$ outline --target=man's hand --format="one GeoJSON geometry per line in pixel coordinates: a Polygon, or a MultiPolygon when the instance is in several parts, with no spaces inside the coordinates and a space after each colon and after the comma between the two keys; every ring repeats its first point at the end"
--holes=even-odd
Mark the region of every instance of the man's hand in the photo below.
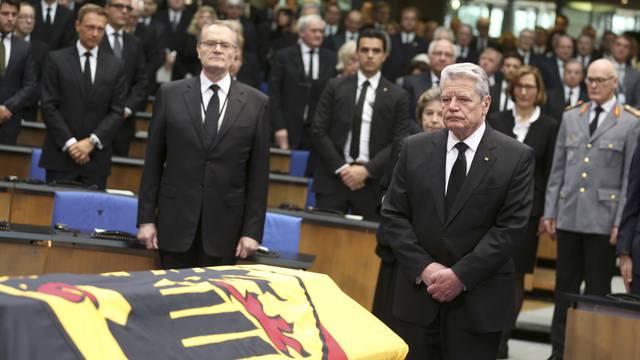
{"type": "Polygon", "coordinates": [[[94,145],[90,142],[89,138],[85,138],[71,145],[67,150],[69,154],[77,164],[82,165],[88,163],[90,159],[89,154],[94,150],[94,145]]]}
{"type": "Polygon", "coordinates": [[[615,246],[617,242],[618,228],[618,226],[613,226],[610,234],[610,238],[609,241],[610,245],[615,246]]]}
{"type": "Polygon", "coordinates": [[[455,273],[449,267],[436,272],[430,276],[432,283],[428,286],[427,291],[435,300],[442,302],[447,302],[452,300],[462,292],[464,288],[463,284],[455,273]]]}
{"type": "Polygon", "coordinates": [[[630,293],[630,289],[632,280],[632,258],[628,255],[624,254],[619,256],[619,266],[621,274],[627,293],[630,293]]]}
{"type": "Polygon", "coordinates": [[[422,272],[420,276],[420,279],[428,286],[432,284],[433,282],[432,278],[431,278],[433,274],[441,270],[448,269],[443,265],[437,262],[433,262],[427,266],[422,272]]]}
{"type": "Polygon", "coordinates": [[[0,105],[0,124],[5,122],[9,120],[12,116],[12,114],[10,110],[5,106],[4,105],[0,105]]]}
{"type": "Polygon", "coordinates": [[[235,256],[243,259],[249,256],[255,252],[259,248],[259,243],[255,240],[249,237],[245,236],[241,237],[236,250],[235,256]]]}
{"type": "Polygon", "coordinates": [[[369,176],[369,172],[364,166],[360,165],[350,165],[342,170],[339,174],[344,184],[352,191],[359,190],[365,186],[365,181],[369,176]]]}
{"type": "Polygon", "coordinates": [[[275,131],[274,135],[277,146],[281,149],[282,149],[289,150],[288,133],[287,129],[281,129],[276,131],[275,131]]]}
{"type": "Polygon", "coordinates": [[[147,249],[153,249],[158,250],[158,245],[157,232],[156,227],[154,223],[148,223],[146,224],[140,224],[138,232],[137,237],[141,242],[145,243],[147,249]]]}
{"type": "Polygon", "coordinates": [[[550,218],[544,218],[543,220],[542,218],[544,232],[548,234],[551,238],[552,240],[556,240],[556,219],[550,218]]]}

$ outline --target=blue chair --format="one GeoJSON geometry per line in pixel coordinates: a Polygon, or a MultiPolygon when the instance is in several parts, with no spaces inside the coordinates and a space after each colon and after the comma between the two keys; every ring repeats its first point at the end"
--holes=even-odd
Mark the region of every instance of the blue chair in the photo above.
{"type": "Polygon", "coordinates": [[[298,176],[302,177],[305,176],[305,172],[307,164],[309,157],[309,151],[303,150],[292,150],[290,160],[290,167],[289,171],[291,176],[298,176]]]}
{"type": "Polygon", "coordinates": [[[264,230],[262,245],[266,247],[270,250],[290,252],[298,252],[301,229],[302,218],[291,216],[272,213],[267,212],[264,230]]]}
{"type": "Polygon", "coordinates": [[[29,173],[29,178],[44,181],[42,182],[46,181],[46,172],[44,168],[39,167],[39,163],[41,155],[41,149],[33,149],[31,156],[31,159],[29,173]]]}
{"type": "Polygon", "coordinates": [[[307,196],[305,205],[305,209],[307,209],[310,207],[316,207],[316,203],[315,194],[313,191],[313,180],[312,178],[308,180],[307,196]]]}
{"type": "Polygon", "coordinates": [[[52,225],[59,223],[67,224],[70,228],[80,230],[84,232],[91,232],[96,228],[111,230],[125,231],[133,234],[137,233],[136,223],[137,221],[137,211],[138,199],[134,197],[122,196],[96,192],[59,191],[55,193],[52,220],[52,225]]]}

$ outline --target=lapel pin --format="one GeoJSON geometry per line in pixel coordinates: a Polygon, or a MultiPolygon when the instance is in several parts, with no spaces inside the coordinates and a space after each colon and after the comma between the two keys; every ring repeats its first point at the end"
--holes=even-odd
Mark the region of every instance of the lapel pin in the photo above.
{"type": "Polygon", "coordinates": [[[488,162],[490,160],[488,156],[485,156],[484,159],[485,162],[488,162]]]}
{"type": "Polygon", "coordinates": [[[387,87],[384,87],[383,90],[383,92],[387,92],[388,91],[387,87]]]}

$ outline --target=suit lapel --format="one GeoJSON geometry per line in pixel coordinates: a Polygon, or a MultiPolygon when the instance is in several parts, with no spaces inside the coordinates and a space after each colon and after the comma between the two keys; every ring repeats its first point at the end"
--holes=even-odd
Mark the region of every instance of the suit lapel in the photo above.
{"type": "Polygon", "coordinates": [[[112,49],[107,37],[106,32],[99,46],[101,48],[99,49],[105,51],[108,53],[113,55],[113,49],[112,49]]]}
{"type": "Polygon", "coordinates": [[[108,66],[109,64],[106,58],[109,54],[101,53],[99,50],[96,61],[95,75],[93,83],[90,94],[102,83],[102,81],[108,79],[108,66]]]}
{"type": "Polygon", "coordinates": [[[202,100],[202,95],[200,89],[200,79],[198,75],[186,81],[186,88],[183,94],[183,98],[190,118],[194,127],[194,130],[198,137],[202,148],[205,149],[205,139],[201,112],[202,100]]]}
{"type": "Polygon", "coordinates": [[[487,125],[482,139],[479,144],[467,176],[461,189],[455,200],[451,213],[448,215],[445,227],[451,222],[469,199],[472,193],[482,181],[488,171],[493,165],[497,159],[494,150],[496,146],[493,138],[494,134],[492,129],[487,125]]]}
{"type": "Polygon", "coordinates": [[[78,53],[76,46],[68,48],[68,53],[67,53],[69,61],[68,63],[74,65],[71,65],[71,71],[74,75],[78,84],[79,88],[83,89],[82,93],[83,93],[86,98],[89,94],[89,90],[85,81],[80,61],[80,57],[78,53]]]}
{"type": "Polygon", "coordinates": [[[611,109],[611,111],[607,113],[607,115],[600,125],[596,129],[594,133],[591,138],[594,139],[600,136],[610,128],[614,126],[617,122],[616,112],[619,116],[621,110],[620,105],[616,103],[611,109]]]}
{"type": "Polygon", "coordinates": [[[437,212],[442,224],[445,224],[445,195],[444,191],[445,187],[445,181],[446,161],[447,151],[446,147],[448,132],[443,130],[438,135],[434,137],[434,150],[431,155],[432,157],[435,170],[434,174],[439,174],[441,175],[431,176],[431,180],[432,184],[431,188],[437,212]]]}
{"type": "Polygon", "coordinates": [[[11,35],[11,50],[9,60],[5,69],[5,75],[11,71],[11,68],[20,54],[18,53],[22,51],[22,49],[20,46],[16,44],[17,42],[14,34],[12,37],[11,35]]]}
{"type": "Polygon", "coordinates": [[[229,130],[230,128],[237,119],[239,114],[243,107],[246,99],[246,95],[244,91],[236,85],[236,82],[232,80],[228,95],[227,106],[223,120],[217,135],[209,150],[210,152],[217,145],[229,130]]]}
{"type": "Polygon", "coordinates": [[[296,55],[294,59],[293,58],[295,66],[298,68],[299,79],[305,79],[306,77],[304,66],[303,58],[302,57],[303,55],[299,45],[297,43],[295,49],[297,55],[296,55]]]}
{"type": "Polygon", "coordinates": [[[386,101],[386,96],[388,92],[389,88],[389,84],[386,83],[385,79],[381,77],[378,86],[376,90],[376,94],[374,103],[370,128],[369,143],[370,149],[373,143],[373,137],[376,132],[378,127],[383,124],[379,124],[379,116],[386,101]]]}

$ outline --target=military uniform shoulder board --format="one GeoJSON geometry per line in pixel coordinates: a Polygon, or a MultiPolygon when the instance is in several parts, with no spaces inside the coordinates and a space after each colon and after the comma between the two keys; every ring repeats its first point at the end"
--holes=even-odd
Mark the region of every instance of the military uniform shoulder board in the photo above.
{"type": "Polygon", "coordinates": [[[584,102],[583,100],[579,100],[575,105],[570,105],[566,106],[564,110],[565,112],[579,107],[584,104],[584,102]]]}
{"type": "Polygon", "coordinates": [[[635,116],[639,118],[640,118],[640,110],[637,109],[627,104],[625,106],[624,104],[624,109],[628,112],[629,112],[635,116]]]}

